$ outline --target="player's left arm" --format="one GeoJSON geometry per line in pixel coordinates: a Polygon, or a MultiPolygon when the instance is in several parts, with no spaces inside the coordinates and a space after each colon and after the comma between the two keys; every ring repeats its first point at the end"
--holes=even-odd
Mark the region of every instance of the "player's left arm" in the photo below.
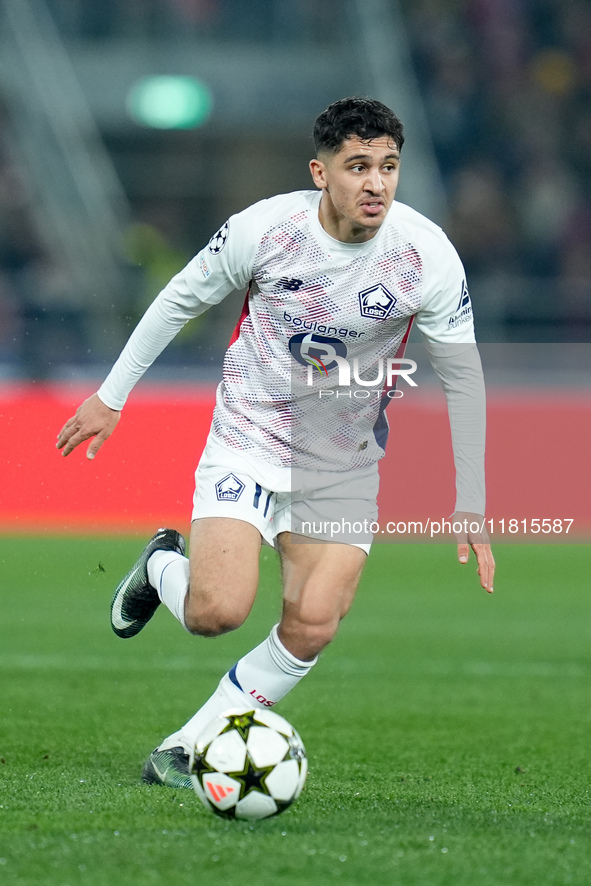
{"type": "Polygon", "coordinates": [[[456,473],[456,505],[453,517],[454,533],[458,542],[458,558],[461,563],[467,563],[471,549],[476,557],[481,586],[488,592],[492,594],[495,566],[485,521],[485,493],[484,462],[486,427],[486,402],[484,382],[480,357],[475,343],[457,344],[434,343],[426,339],[425,342],[431,363],[442,384],[446,395],[456,473]]]}
{"type": "Polygon", "coordinates": [[[458,542],[457,549],[459,562],[463,564],[468,563],[470,550],[474,552],[477,562],[477,572],[479,576],[481,586],[489,593],[493,593],[493,587],[495,568],[495,562],[491,547],[484,515],[462,511],[456,511],[452,517],[453,523],[458,529],[454,533],[458,542]]]}
{"type": "Polygon", "coordinates": [[[476,557],[480,583],[487,592],[492,593],[495,567],[484,516],[486,498],[484,464],[486,425],[486,395],[481,361],[475,340],[471,304],[462,263],[447,238],[441,235],[434,251],[437,260],[430,276],[431,288],[417,317],[417,324],[422,334],[432,366],[441,382],[446,395],[456,473],[456,504],[453,520],[460,532],[455,532],[458,543],[458,560],[466,564],[471,549],[476,557]]]}

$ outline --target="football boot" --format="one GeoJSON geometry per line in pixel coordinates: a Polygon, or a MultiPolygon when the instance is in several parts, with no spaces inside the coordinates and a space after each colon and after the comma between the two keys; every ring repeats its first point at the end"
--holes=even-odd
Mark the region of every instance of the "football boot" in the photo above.
{"type": "Polygon", "coordinates": [[[111,605],[111,625],[114,632],[121,638],[129,638],[139,633],[151,618],[161,602],[156,590],[149,582],[147,567],[149,557],[157,550],[175,551],[183,556],[185,551],[185,541],[182,535],[175,530],[169,529],[159,529],[147,545],[133,567],[117,587],[111,605]]]}
{"type": "Polygon", "coordinates": [[[193,788],[189,772],[189,755],[184,747],[180,746],[164,750],[155,749],[150,755],[143,767],[142,776],[142,781],[147,784],[156,784],[176,788],[193,788]]]}

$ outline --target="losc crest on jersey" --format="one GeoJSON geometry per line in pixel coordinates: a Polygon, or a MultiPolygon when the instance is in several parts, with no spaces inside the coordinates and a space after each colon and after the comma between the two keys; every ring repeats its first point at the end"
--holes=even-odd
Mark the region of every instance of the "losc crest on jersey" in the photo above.
{"type": "Polygon", "coordinates": [[[227,241],[229,230],[229,224],[227,221],[211,238],[208,246],[210,253],[216,255],[220,253],[224,247],[227,241]]]}
{"type": "Polygon", "coordinates": [[[382,283],[380,283],[358,293],[360,309],[360,312],[363,317],[374,318],[380,320],[386,319],[392,311],[397,300],[382,283]]]}

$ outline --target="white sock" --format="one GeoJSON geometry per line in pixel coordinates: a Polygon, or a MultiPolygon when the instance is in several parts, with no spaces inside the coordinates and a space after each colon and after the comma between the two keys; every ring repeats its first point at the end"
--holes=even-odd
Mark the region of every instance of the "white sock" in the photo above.
{"type": "Polygon", "coordinates": [[[239,660],[229,673],[230,680],[242,690],[250,703],[253,699],[260,707],[272,707],[292,689],[316,662],[317,658],[311,661],[300,661],[285,648],[278,636],[278,626],[276,625],[265,641],[239,660]]]}
{"type": "Polygon", "coordinates": [[[183,746],[189,754],[199,732],[218,715],[231,708],[242,707],[248,702],[243,692],[237,688],[226,673],[221,680],[216,690],[210,698],[182,728],[169,736],[159,745],[159,749],[163,750],[174,747],[183,746]]]}
{"type": "Polygon", "coordinates": [[[148,560],[147,569],[149,582],[156,590],[161,601],[187,630],[184,614],[185,599],[189,586],[189,559],[176,552],[163,550],[156,550],[148,560]]]}
{"type": "Polygon", "coordinates": [[[215,717],[230,708],[253,704],[262,708],[271,707],[288,693],[308,672],[318,659],[307,662],[301,661],[291,654],[281,643],[275,626],[266,640],[246,655],[223,677],[213,695],[179,731],[171,735],[160,745],[161,749],[182,745],[190,752],[198,733],[215,717]]]}

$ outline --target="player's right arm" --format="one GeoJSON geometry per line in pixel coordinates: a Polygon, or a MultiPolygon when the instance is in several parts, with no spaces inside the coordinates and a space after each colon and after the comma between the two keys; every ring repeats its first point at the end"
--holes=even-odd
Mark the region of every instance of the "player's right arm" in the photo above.
{"type": "Polygon", "coordinates": [[[66,423],[58,434],[57,448],[63,450],[61,455],[66,456],[80,444],[91,438],[93,439],[87,450],[87,458],[93,459],[102,445],[115,429],[121,414],[120,410],[114,410],[105,405],[95,393],[81,404],[74,415],[66,423]]]}
{"type": "Polygon", "coordinates": [[[87,450],[87,457],[92,459],[116,427],[122,409],[133,387],[164,349],[190,319],[197,317],[209,307],[222,301],[230,292],[245,288],[249,283],[257,244],[256,233],[261,212],[258,203],[232,218],[188,264],[160,293],[141,319],[111,371],[97,392],[81,404],[74,415],[65,424],[58,436],[57,446],[65,457],[86,440],[93,438],[87,450]]]}

